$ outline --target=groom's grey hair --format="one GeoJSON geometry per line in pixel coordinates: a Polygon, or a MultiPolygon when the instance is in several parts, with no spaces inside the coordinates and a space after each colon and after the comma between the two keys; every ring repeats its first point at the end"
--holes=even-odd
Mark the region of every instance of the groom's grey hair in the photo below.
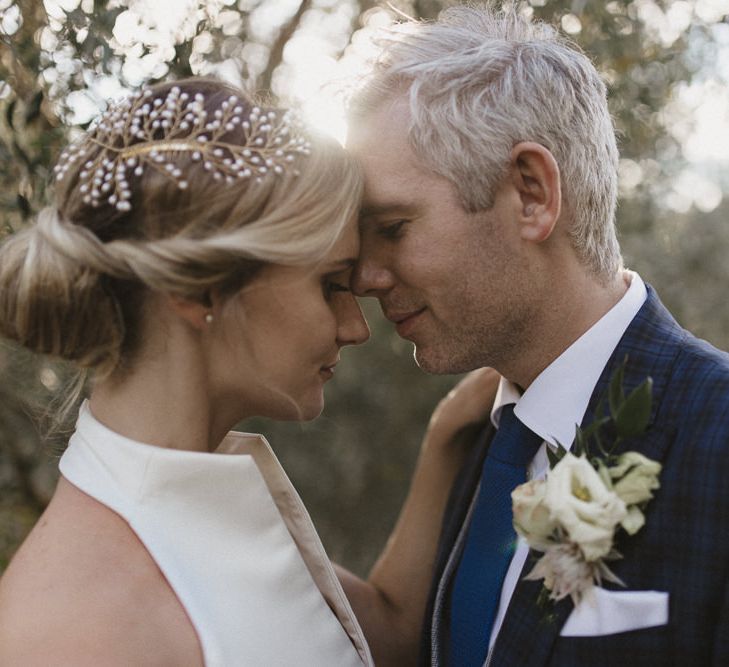
{"type": "Polygon", "coordinates": [[[409,140],[417,156],[431,170],[452,181],[466,210],[475,212],[493,207],[496,190],[504,177],[512,148],[521,141],[537,142],[551,151],[560,168],[564,206],[571,218],[570,235],[577,256],[600,279],[608,280],[623,265],[614,225],[617,191],[618,152],[613,124],[607,105],[606,87],[591,61],[580,49],[547,24],[530,20],[510,5],[498,11],[491,4],[456,6],[443,11],[436,22],[410,21],[389,29],[377,40],[382,51],[362,85],[350,99],[350,120],[355,123],[398,96],[407,95],[411,114],[409,140]]]}

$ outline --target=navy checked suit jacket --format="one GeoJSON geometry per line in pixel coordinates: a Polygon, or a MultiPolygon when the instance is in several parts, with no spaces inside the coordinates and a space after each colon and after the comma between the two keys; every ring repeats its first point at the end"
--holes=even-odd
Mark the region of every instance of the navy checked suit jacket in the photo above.
{"type": "MultiPolygon", "coordinates": [[[[615,545],[624,558],[609,565],[626,585],[626,589],[607,583],[604,587],[619,590],[652,590],[669,592],[669,623],[663,626],[595,637],[562,637],[558,634],[574,606],[568,598],[553,606],[551,622],[536,602],[542,583],[519,580],[491,657],[490,667],[601,667],[729,665],[729,355],[698,339],[678,325],[660,301],[654,290],[648,285],[648,297],[611,356],[594,390],[582,425],[590,423],[598,400],[604,394],[614,369],[628,356],[624,385],[627,392],[649,376],[653,378],[653,404],[650,424],[646,434],[622,445],[620,450],[636,450],[662,463],[661,486],[646,510],[646,524],[634,537],[621,533],[615,545]]],[[[488,427],[453,487],[442,530],[434,580],[424,625],[419,665],[447,665],[447,604],[434,616],[435,592],[477,486],[482,462],[494,431],[488,427]],[[441,648],[433,652],[432,627],[438,628],[435,645],[441,648]]],[[[521,575],[526,574],[535,562],[530,556],[521,575]]]]}

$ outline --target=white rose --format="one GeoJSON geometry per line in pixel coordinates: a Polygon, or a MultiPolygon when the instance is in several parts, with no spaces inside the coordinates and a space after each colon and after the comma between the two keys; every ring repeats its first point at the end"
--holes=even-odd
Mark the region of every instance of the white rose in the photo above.
{"type": "Polygon", "coordinates": [[[613,489],[626,505],[640,504],[649,500],[653,497],[653,491],[661,487],[658,478],[662,467],[660,463],[647,458],[638,452],[632,451],[625,453],[618,458],[618,464],[608,469],[613,482],[613,489]]]}
{"type": "Polygon", "coordinates": [[[552,520],[556,521],[563,530],[570,541],[578,545],[587,561],[593,561],[608,555],[612,548],[613,537],[616,527],[626,516],[627,510],[624,502],[617,494],[607,488],[596,471],[584,456],[578,458],[568,452],[549,473],[546,480],[543,502],[548,509],[552,520]]]}
{"type": "Polygon", "coordinates": [[[546,484],[544,480],[533,480],[517,487],[511,494],[512,499],[515,531],[528,540],[530,546],[541,551],[552,545],[550,538],[556,529],[556,524],[552,519],[549,511],[543,504],[546,484]]]}

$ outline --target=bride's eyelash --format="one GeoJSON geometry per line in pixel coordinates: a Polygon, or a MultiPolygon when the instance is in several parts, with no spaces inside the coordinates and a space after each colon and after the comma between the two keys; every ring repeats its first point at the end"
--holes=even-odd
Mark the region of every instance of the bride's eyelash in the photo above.
{"type": "Polygon", "coordinates": [[[350,292],[349,284],[333,280],[330,278],[325,277],[322,281],[322,285],[325,297],[325,298],[329,299],[334,293],[343,292],[350,292]]]}

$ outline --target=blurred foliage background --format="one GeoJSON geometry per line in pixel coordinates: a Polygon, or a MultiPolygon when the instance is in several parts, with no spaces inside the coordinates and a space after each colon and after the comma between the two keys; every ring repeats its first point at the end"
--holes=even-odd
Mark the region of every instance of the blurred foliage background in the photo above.
{"type": "MultiPolygon", "coordinates": [[[[396,20],[397,12],[430,19],[451,2],[432,0],[391,0],[390,6],[363,0],[0,0],[0,234],[10,234],[29,222],[50,197],[50,169],[62,146],[112,99],[147,82],[196,74],[214,74],[253,90],[271,90],[286,103],[302,103],[315,122],[336,129],[341,120],[329,115],[335,103],[317,90],[324,79],[350,76],[366,56],[371,30],[396,20]]],[[[729,348],[729,311],[724,294],[729,284],[729,205],[724,196],[729,178],[729,2],[725,0],[617,0],[603,3],[584,0],[532,0],[519,3],[523,11],[556,24],[591,54],[607,81],[621,145],[619,231],[627,263],[654,285],[682,324],[720,347],[729,348]]],[[[335,380],[329,384],[325,415],[310,424],[278,424],[255,419],[241,427],[266,433],[304,499],[332,557],[363,575],[382,547],[398,513],[430,410],[458,378],[426,376],[414,366],[411,345],[399,339],[374,303],[364,303],[374,335],[363,348],[346,350],[335,380]]],[[[55,484],[57,458],[67,435],[39,436],[38,419],[62,398],[69,369],[52,360],[37,358],[0,340],[0,572],[47,502],[55,484]]]]}

